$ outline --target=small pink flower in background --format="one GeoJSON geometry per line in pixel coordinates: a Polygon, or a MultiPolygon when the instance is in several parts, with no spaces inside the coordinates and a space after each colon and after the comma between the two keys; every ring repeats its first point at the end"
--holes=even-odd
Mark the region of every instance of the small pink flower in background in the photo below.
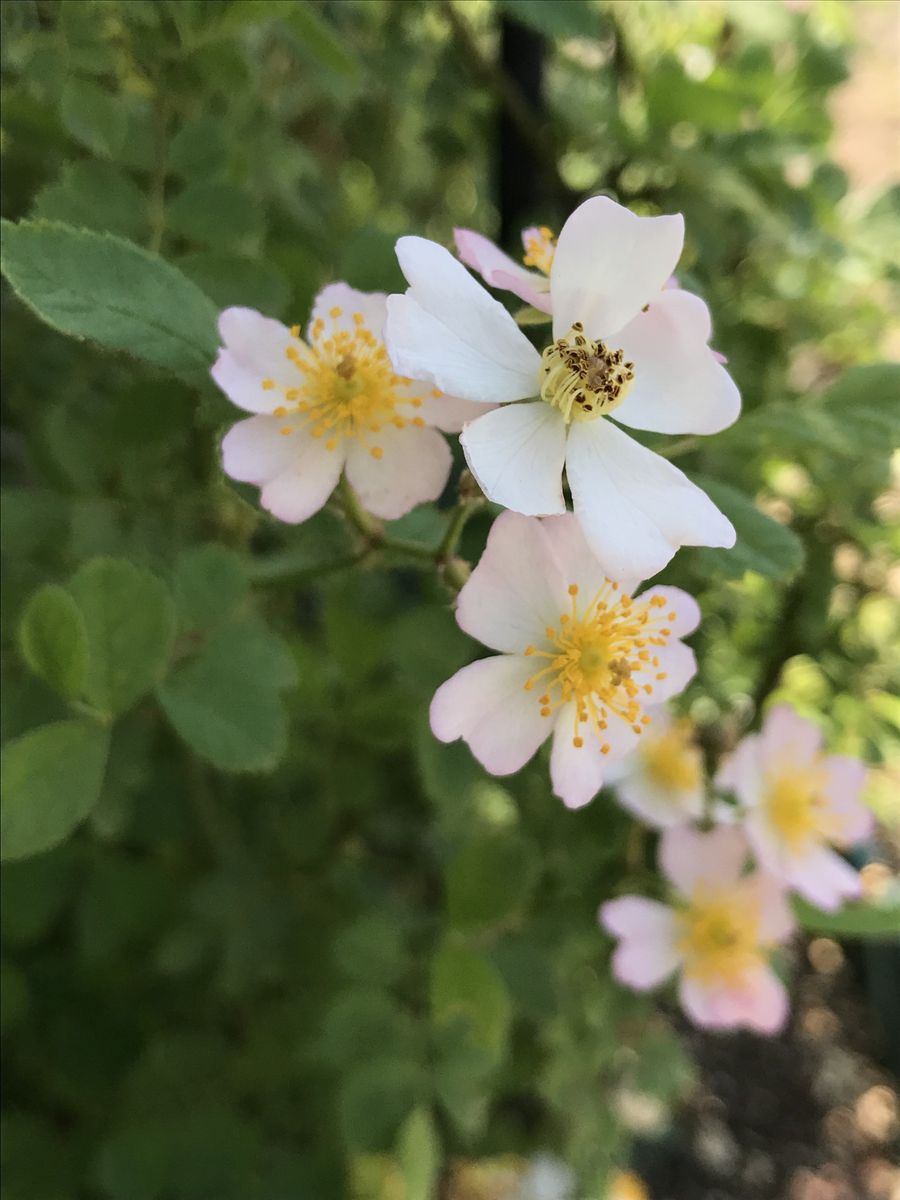
{"type": "Polygon", "coordinates": [[[846,899],[861,895],[860,876],[831,846],[846,847],[869,836],[874,817],[859,799],[867,775],[865,765],[854,758],[825,755],[820,731],[785,704],[770,709],[760,733],[745,737],[720,769],[715,783],[722,789],[734,791],[741,806],[745,831],[761,866],[821,908],[833,911],[846,899]]]}
{"type": "Polygon", "coordinates": [[[553,741],[550,769],[554,792],[571,808],[589,803],[603,785],[607,764],[630,753],[652,725],[653,717],[645,706],[659,704],[681,691],[697,670],[693,651],[679,640],[696,629],[700,613],[695,600],[678,589],[660,586],[632,599],[627,586],[607,579],[592,553],[574,516],[570,514],[541,520],[507,512],[495,520],[482,558],[458,596],[457,621],[465,632],[500,653],[468,665],[439,688],[431,704],[431,728],[446,743],[462,737],[483,766],[495,775],[518,771],[552,733],[553,741]]]}
{"type": "Polygon", "coordinates": [[[694,739],[694,726],[688,719],[674,719],[665,709],[651,711],[652,721],[635,752],[626,759],[611,765],[607,780],[612,785],[621,804],[649,826],[661,829],[690,822],[703,815],[705,803],[705,780],[702,754],[694,739]]]}
{"type": "Polygon", "coordinates": [[[739,830],[721,826],[706,834],[684,827],[667,830],[661,838],[659,856],[661,871],[677,891],[670,906],[638,896],[624,896],[602,905],[598,917],[607,931],[620,940],[611,964],[617,980],[637,990],[653,989],[678,971],[680,1003],[689,1017],[700,1026],[723,1029],[743,1026],[772,1035],[784,1025],[788,1010],[788,994],[769,963],[771,951],[790,936],[795,924],[780,883],[759,873],[743,874],[749,846],[739,830]]]}
{"type": "Polygon", "coordinates": [[[457,432],[467,418],[484,410],[441,394],[431,385],[396,376],[382,342],[386,296],[360,292],[338,282],[324,288],[315,301],[306,342],[299,331],[247,308],[229,308],[220,315],[219,328],[224,345],[210,374],[233,403],[255,415],[236,424],[222,440],[224,470],[231,478],[261,486],[261,505],[283,521],[305,521],[323,506],[344,471],[364,507],[381,518],[393,519],[441,493],[449,475],[452,454],[438,430],[457,432]]]}
{"type": "MultiPolygon", "coordinates": [[[[565,513],[562,477],[565,468],[576,515],[605,572],[613,579],[645,579],[657,573],[682,545],[732,546],[736,537],[731,523],[677,467],[628,436],[610,417],[634,429],[674,434],[718,432],[736,420],[741,402],[736,386],[709,348],[710,318],[704,302],[680,289],[663,289],[681,253],[684,226],[681,216],[639,217],[606,198],[596,197],[578,207],[562,229],[549,270],[554,339],[539,354],[504,307],[492,298],[445,248],[421,238],[403,237],[397,243],[398,260],[410,286],[406,294],[389,296],[385,338],[395,368],[473,402],[503,406],[467,423],[460,438],[469,467],[488,498],[527,516],[565,513]]],[[[489,272],[508,268],[487,263],[484,241],[478,244],[479,260],[489,272]]],[[[474,260],[471,238],[463,240],[467,255],[474,260]]]]}
{"type": "Polygon", "coordinates": [[[486,237],[472,230],[456,229],[454,235],[457,250],[462,261],[480,274],[490,286],[509,291],[540,311],[549,314],[551,310],[550,273],[557,241],[548,227],[532,227],[522,231],[522,239],[525,250],[524,266],[516,262],[486,237]]]}

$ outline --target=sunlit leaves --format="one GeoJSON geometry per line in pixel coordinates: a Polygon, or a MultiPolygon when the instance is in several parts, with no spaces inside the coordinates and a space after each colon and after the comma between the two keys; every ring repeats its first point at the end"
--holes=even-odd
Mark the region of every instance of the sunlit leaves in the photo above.
{"type": "Polygon", "coordinates": [[[802,566],[804,554],[803,543],[793,531],[762,512],[750,498],[731,486],[710,478],[694,476],[694,480],[732,521],[737,534],[736,546],[728,550],[702,549],[696,552],[704,570],[733,578],[739,578],[748,570],[768,577],[778,579],[789,577],[802,566]]]}
{"type": "Polygon", "coordinates": [[[24,613],[19,632],[20,646],[30,668],[63,696],[69,698],[77,696],[83,688],[88,664],[88,644],[85,623],[77,604],[67,590],[55,585],[46,585],[33,595],[24,613]]]}

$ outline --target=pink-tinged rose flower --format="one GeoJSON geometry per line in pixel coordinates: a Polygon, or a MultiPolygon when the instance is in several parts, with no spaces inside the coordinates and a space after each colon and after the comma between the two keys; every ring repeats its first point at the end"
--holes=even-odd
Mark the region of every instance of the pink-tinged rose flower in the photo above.
{"type": "Polygon", "coordinates": [[[861,893],[860,876],[831,846],[846,847],[869,836],[874,816],[859,799],[865,780],[866,766],[854,758],[824,754],[820,731],[785,704],[769,710],[760,734],[746,736],[718,771],[716,786],[736,794],[748,839],[761,866],[821,908],[832,911],[861,893]]]}
{"type": "Polygon", "coordinates": [[[481,408],[442,394],[431,385],[395,375],[382,340],[386,298],[384,294],[359,292],[340,282],[325,287],[316,300],[305,342],[299,332],[248,308],[231,307],[220,314],[219,330],[224,345],[210,374],[232,403],[255,415],[234,425],[222,442],[224,471],[235,480],[260,485],[262,506],[285,522],[303,522],[322,507],[337,484],[343,470],[364,507],[381,518],[392,519],[441,494],[451,468],[451,453],[439,431],[455,432],[481,408]]]}
{"type": "Polygon", "coordinates": [[[607,780],[613,785],[620,803],[646,824],[661,829],[691,822],[703,815],[705,803],[705,780],[702,754],[694,739],[694,726],[688,719],[674,719],[666,709],[651,711],[652,721],[635,752],[626,759],[611,765],[607,780]]]}
{"type": "Polygon", "coordinates": [[[430,709],[432,731],[443,742],[464,738],[477,759],[492,774],[503,775],[518,771],[548,737],[553,736],[550,770],[554,792],[571,808],[589,803],[603,784],[607,763],[630,753],[653,724],[645,705],[658,705],[683,689],[697,669],[693,653],[680,639],[697,628],[700,609],[691,597],[678,589],[660,586],[632,599],[627,586],[608,580],[590,550],[576,519],[571,514],[540,520],[506,512],[494,522],[484,554],[459,595],[456,614],[461,629],[500,654],[467,665],[437,690],[430,709]]]}
{"type": "Polygon", "coordinates": [[[788,1011],[788,994],[769,963],[772,950],[790,936],[795,924],[780,883],[760,873],[743,874],[749,846],[739,830],[721,826],[706,834],[684,827],[666,830],[660,841],[660,868],[675,890],[672,906],[637,896],[625,896],[602,905],[598,917],[604,928],[620,941],[611,961],[616,979],[635,990],[650,990],[678,972],[680,1003],[691,1020],[700,1026],[723,1029],[745,1026],[761,1033],[774,1034],[784,1025],[788,1011]]]}
{"type": "Polygon", "coordinates": [[[522,238],[525,251],[524,266],[516,262],[486,237],[472,230],[454,229],[455,244],[461,260],[479,273],[490,286],[509,291],[540,311],[549,314],[551,310],[550,283],[549,274],[555,252],[556,241],[551,230],[545,227],[532,227],[523,231],[522,238]]]}
{"type": "Polygon", "coordinates": [[[400,238],[396,251],[410,290],[389,297],[385,339],[395,368],[473,402],[503,406],[466,424],[460,437],[468,464],[483,491],[494,501],[525,515],[555,515],[566,511],[561,481],[565,467],[575,512],[594,551],[610,578],[647,578],[659,571],[682,545],[732,546],[736,537],[731,523],[677,467],[634,441],[611,418],[635,429],[676,434],[717,432],[736,420],[741,402],[735,384],[709,348],[710,316],[702,300],[678,289],[663,290],[682,249],[683,223],[681,216],[639,217],[605,197],[588,200],[570,216],[561,232],[550,269],[553,339],[539,354],[500,302],[493,299],[446,249],[419,237],[400,238]]]}

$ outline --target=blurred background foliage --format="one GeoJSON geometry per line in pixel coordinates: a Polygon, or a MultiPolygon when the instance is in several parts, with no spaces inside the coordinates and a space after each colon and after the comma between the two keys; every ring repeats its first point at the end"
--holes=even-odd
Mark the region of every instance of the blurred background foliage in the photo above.
{"type": "MultiPolygon", "coordinates": [[[[216,437],[234,414],[195,364],[169,374],[54,333],[4,290],[3,684],[8,784],[55,805],[49,826],[19,830],[3,874],[4,1184],[8,1200],[284,1200],[473,1198],[513,1195],[516,1157],[480,1174],[475,1161],[552,1151],[576,1171],[584,1197],[605,1197],[609,1170],[628,1161],[634,1131],[661,1133],[695,1073],[662,1008],[613,985],[594,910],[613,891],[653,886],[651,845],[606,796],[573,815],[550,796],[543,759],[507,781],[488,780],[463,747],[435,743],[425,721],[432,689],[477,651],[453,624],[449,594],[411,559],[368,556],[365,570],[341,570],[356,553],[351,532],[329,511],[296,530],[273,522],[219,471],[216,437]]],[[[701,596],[700,674],[683,700],[713,757],[730,746],[773,693],[824,723],[832,746],[873,763],[870,795],[889,838],[898,836],[900,621],[898,613],[898,377],[889,317],[898,277],[900,188],[859,190],[830,158],[829,98],[848,76],[857,5],[847,3],[440,0],[6,0],[3,4],[3,214],[117,234],[163,256],[212,300],[304,322],[317,287],[336,277],[368,290],[402,288],[392,242],[407,231],[449,242],[454,224],[474,227],[514,246],[522,223],[560,224],[578,197],[603,190],[643,213],[683,211],[688,229],[680,280],[706,298],[746,408],[733,430],[677,447],[679,466],[704,479],[740,529],[736,551],[683,550],[664,577],[701,596]]],[[[434,546],[441,532],[439,505],[394,523],[396,535],[434,546]]],[[[462,550],[474,561],[490,526],[487,512],[468,527],[462,550]]]]}

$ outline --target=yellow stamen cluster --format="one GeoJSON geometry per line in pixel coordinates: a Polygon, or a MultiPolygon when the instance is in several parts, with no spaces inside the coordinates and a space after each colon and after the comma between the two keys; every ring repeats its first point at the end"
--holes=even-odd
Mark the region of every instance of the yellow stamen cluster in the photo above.
{"type": "MultiPolygon", "coordinates": [[[[384,452],[376,437],[386,425],[403,428],[410,424],[422,426],[426,423],[419,415],[411,418],[397,411],[397,404],[408,404],[415,408],[421,407],[421,400],[406,400],[398,390],[412,381],[395,375],[383,343],[368,328],[362,313],[352,313],[352,327],[346,328],[335,324],[344,314],[338,306],[328,312],[329,321],[320,316],[312,324],[309,346],[300,339],[298,326],[291,328],[292,341],[285,349],[286,357],[297,371],[296,386],[280,387],[285,401],[273,410],[275,417],[287,419],[279,432],[286,436],[301,430],[308,430],[314,438],[323,438],[326,449],[334,451],[342,440],[356,438],[367,446],[372,457],[381,460],[384,452]]],[[[266,392],[280,386],[272,379],[263,379],[261,386],[266,392]]]]}
{"type": "Polygon", "coordinates": [[[636,600],[620,591],[619,584],[607,580],[586,606],[578,609],[578,584],[570,584],[571,610],[561,615],[557,627],[546,628],[547,650],[528,645],[523,653],[546,661],[546,665],[525,683],[526,691],[539,690],[540,715],[549,717],[561,707],[575,701],[573,744],[577,749],[584,745],[582,727],[598,736],[603,754],[611,750],[604,736],[611,716],[621,718],[639,735],[652,719],[642,711],[642,703],[654,692],[654,684],[665,679],[656,650],[666,645],[673,632],[669,626],[676,616],[675,612],[664,613],[666,599],[659,594],[636,600]]]}
{"type": "Polygon", "coordinates": [[[698,786],[702,775],[702,759],[693,737],[694,731],[692,723],[687,720],[678,720],[661,733],[644,743],[641,750],[644,768],[651,781],[663,790],[673,792],[691,791],[698,786]]]}
{"type": "Polygon", "coordinates": [[[688,904],[676,914],[677,946],[684,959],[684,974],[704,984],[720,982],[728,986],[738,985],[746,973],[764,959],[766,947],[761,946],[759,934],[760,912],[748,900],[745,890],[705,887],[697,888],[688,904]]]}
{"type": "Polygon", "coordinates": [[[823,792],[824,782],[822,771],[818,766],[788,767],[770,775],[766,782],[765,795],[765,807],[769,821],[779,836],[792,851],[799,851],[810,839],[833,840],[839,832],[833,818],[826,810],[823,792]]]}
{"type": "Polygon", "coordinates": [[[551,229],[545,226],[527,232],[525,239],[525,248],[526,252],[523,258],[524,265],[534,268],[549,276],[555,254],[556,248],[556,239],[551,229]]]}
{"type": "Polygon", "coordinates": [[[624,400],[634,378],[634,363],[625,361],[622,349],[611,350],[600,340],[591,340],[585,336],[582,323],[577,321],[566,336],[555,341],[542,352],[541,398],[551,406],[559,408],[568,424],[575,420],[592,420],[614,411],[624,400]]]}

